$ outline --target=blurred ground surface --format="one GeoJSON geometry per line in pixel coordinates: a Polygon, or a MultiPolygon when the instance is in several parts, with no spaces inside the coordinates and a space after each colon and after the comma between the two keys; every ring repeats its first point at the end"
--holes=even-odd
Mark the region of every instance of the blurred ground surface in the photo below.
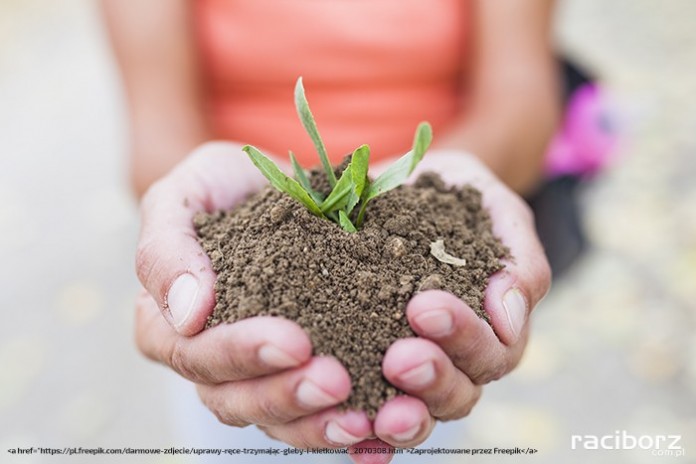
{"type": "MultiPolygon", "coordinates": [[[[611,434],[620,429],[633,434],[682,434],[687,456],[674,462],[696,462],[696,243],[696,28],[696,3],[691,0],[567,0],[559,13],[558,34],[562,48],[600,75],[626,112],[628,132],[619,163],[589,185],[582,196],[592,248],[579,265],[559,283],[536,312],[534,334],[521,368],[504,380],[489,387],[452,447],[529,446],[541,451],[520,461],[547,463],[641,463],[669,461],[644,451],[570,452],[570,434],[611,434]]],[[[137,288],[131,265],[138,220],[124,182],[124,115],[115,73],[93,3],[83,0],[3,0],[0,4],[0,250],[3,323],[0,327],[0,453],[15,446],[174,446],[163,397],[165,372],[138,357],[131,341],[132,296],[137,288]]],[[[16,460],[23,463],[53,461],[35,456],[16,460]]],[[[487,458],[480,462],[516,462],[503,458],[487,458]]]]}

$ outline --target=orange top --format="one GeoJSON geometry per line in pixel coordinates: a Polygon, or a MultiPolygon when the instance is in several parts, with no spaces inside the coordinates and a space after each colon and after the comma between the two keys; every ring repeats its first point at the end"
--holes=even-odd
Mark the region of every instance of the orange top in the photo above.
{"type": "Polygon", "coordinates": [[[195,14],[199,47],[207,80],[209,115],[217,137],[253,144],[271,154],[285,157],[290,149],[305,167],[318,164],[318,157],[295,112],[293,94],[295,80],[302,75],[307,97],[332,161],[337,162],[364,142],[371,146],[372,160],[402,154],[409,150],[417,123],[427,119],[433,126],[434,132],[451,121],[462,105],[462,72],[469,13],[464,0],[197,0],[195,14]]]}

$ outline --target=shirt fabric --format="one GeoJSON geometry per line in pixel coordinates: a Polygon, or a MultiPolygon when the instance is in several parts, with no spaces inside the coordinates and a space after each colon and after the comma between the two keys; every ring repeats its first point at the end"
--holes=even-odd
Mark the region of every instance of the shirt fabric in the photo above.
{"type": "Polygon", "coordinates": [[[317,165],[318,157],[296,114],[293,95],[295,81],[302,75],[308,100],[331,160],[336,163],[364,142],[370,146],[373,161],[399,155],[409,150],[417,124],[425,119],[432,124],[435,136],[460,113],[463,102],[463,79],[470,14],[467,1],[461,0],[198,0],[194,5],[197,39],[205,79],[207,111],[216,137],[255,145],[268,153],[284,158],[291,149],[305,167],[317,165]]]}

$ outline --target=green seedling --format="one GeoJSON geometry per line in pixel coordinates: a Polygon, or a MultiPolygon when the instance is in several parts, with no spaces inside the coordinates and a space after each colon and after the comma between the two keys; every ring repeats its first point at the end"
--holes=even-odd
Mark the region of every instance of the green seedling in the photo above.
{"type": "Polygon", "coordinates": [[[364,222],[367,204],[376,197],[404,183],[424,156],[432,140],[432,128],[427,122],[420,123],[415,134],[412,149],[396,161],[385,171],[371,182],[368,176],[370,150],[367,145],[360,146],[352,154],[348,165],[337,179],[307,101],[301,77],[295,85],[295,105],[302,124],[309,135],[316,149],[332,190],[325,196],[313,189],[305,172],[291,151],[290,158],[296,180],[286,175],[267,157],[256,148],[248,144],[242,148],[254,164],[276,189],[287,194],[317,216],[335,222],[348,232],[357,232],[364,222]]]}

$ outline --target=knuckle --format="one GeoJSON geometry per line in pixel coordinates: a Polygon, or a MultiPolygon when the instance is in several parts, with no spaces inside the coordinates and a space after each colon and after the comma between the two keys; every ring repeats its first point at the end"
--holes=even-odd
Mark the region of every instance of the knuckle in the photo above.
{"type": "Polygon", "coordinates": [[[159,310],[156,311],[148,309],[148,305],[154,305],[156,304],[149,295],[141,293],[136,300],[135,305],[135,310],[136,314],[134,326],[135,337],[135,343],[138,350],[145,356],[152,361],[161,362],[161,358],[157,356],[157,350],[153,350],[152,335],[152,331],[153,325],[157,323],[157,318],[161,317],[159,310]]]}
{"type": "Polygon", "coordinates": [[[151,361],[158,361],[155,355],[151,351],[148,345],[145,340],[145,336],[146,336],[144,327],[140,324],[136,322],[135,329],[135,341],[138,351],[151,361]]]}
{"type": "Polygon", "coordinates": [[[213,412],[218,421],[226,425],[239,428],[243,428],[248,426],[251,423],[242,419],[237,415],[228,411],[220,410],[213,411],[213,412]]]}
{"type": "Polygon", "coordinates": [[[146,316],[145,311],[145,302],[143,297],[139,295],[135,302],[135,311],[134,336],[136,346],[141,353],[151,359],[145,349],[145,343],[144,343],[146,334],[145,325],[145,320],[146,316]]]}
{"type": "Polygon", "coordinates": [[[249,366],[249,361],[247,360],[243,350],[245,349],[242,344],[236,342],[235,338],[230,337],[230,341],[232,344],[225,347],[224,355],[225,377],[229,381],[244,380],[254,377],[251,371],[253,370],[252,366],[249,366]]]}
{"type": "Polygon", "coordinates": [[[280,441],[281,440],[281,436],[278,432],[277,428],[275,427],[260,424],[256,426],[258,427],[257,428],[267,435],[271,439],[280,441]]]}
{"type": "Polygon", "coordinates": [[[230,405],[226,404],[222,396],[218,391],[203,389],[199,386],[198,391],[199,397],[208,410],[209,409],[220,423],[234,427],[242,428],[250,425],[250,422],[243,419],[237,411],[232,411],[230,405]]]}
{"type": "Polygon", "coordinates": [[[285,442],[291,446],[300,449],[304,449],[315,448],[321,446],[332,446],[324,440],[312,439],[309,435],[305,424],[298,427],[292,427],[284,437],[280,438],[285,442]]]}
{"type": "Polygon", "coordinates": [[[295,417],[294,415],[288,406],[277,400],[281,396],[269,395],[260,395],[258,405],[259,417],[258,422],[267,425],[275,425],[287,423],[295,417]]]}
{"type": "Polygon", "coordinates": [[[218,421],[223,424],[233,427],[242,428],[246,427],[251,424],[247,421],[242,419],[236,414],[224,409],[217,408],[211,410],[218,421]]]}
{"type": "Polygon", "coordinates": [[[457,405],[446,413],[439,416],[437,416],[439,420],[444,421],[457,420],[468,416],[481,397],[482,388],[479,386],[474,386],[464,399],[455,403],[457,405]]]}
{"type": "Polygon", "coordinates": [[[552,278],[552,272],[549,263],[544,252],[540,252],[538,258],[533,262],[528,263],[526,267],[526,271],[524,276],[520,278],[522,285],[520,289],[523,293],[526,300],[529,306],[529,311],[533,310],[537,303],[543,299],[550,289],[552,278]]]}
{"type": "Polygon", "coordinates": [[[305,449],[317,447],[321,444],[313,443],[304,436],[300,426],[298,432],[298,427],[277,426],[257,425],[257,427],[266,434],[269,438],[286,443],[288,445],[298,449],[305,449]]]}
{"type": "Polygon", "coordinates": [[[185,378],[201,384],[203,379],[198,370],[192,366],[181,344],[181,341],[175,342],[166,359],[169,366],[179,374],[185,378]]]}
{"type": "Polygon", "coordinates": [[[157,263],[157,259],[155,251],[156,245],[156,241],[146,241],[138,244],[135,261],[136,273],[142,285],[151,290],[151,282],[157,263]]]}
{"type": "Polygon", "coordinates": [[[487,366],[474,373],[471,376],[471,380],[475,385],[480,386],[500,379],[510,371],[510,362],[506,359],[505,361],[496,364],[492,366],[487,366]]]}
{"type": "Polygon", "coordinates": [[[462,403],[458,409],[456,413],[456,419],[459,419],[468,416],[478,402],[481,396],[482,388],[479,386],[473,389],[472,393],[468,400],[462,403]]]}
{"type": "Polygon", "coordinates": [[[149,345],[145,342],[145,331],[136,324],[135,339],[136,346],[139,352],[143,355],[148,359],[152,361],[158,362],[159,361],[153,352],[149,349],[149,345]]]}

